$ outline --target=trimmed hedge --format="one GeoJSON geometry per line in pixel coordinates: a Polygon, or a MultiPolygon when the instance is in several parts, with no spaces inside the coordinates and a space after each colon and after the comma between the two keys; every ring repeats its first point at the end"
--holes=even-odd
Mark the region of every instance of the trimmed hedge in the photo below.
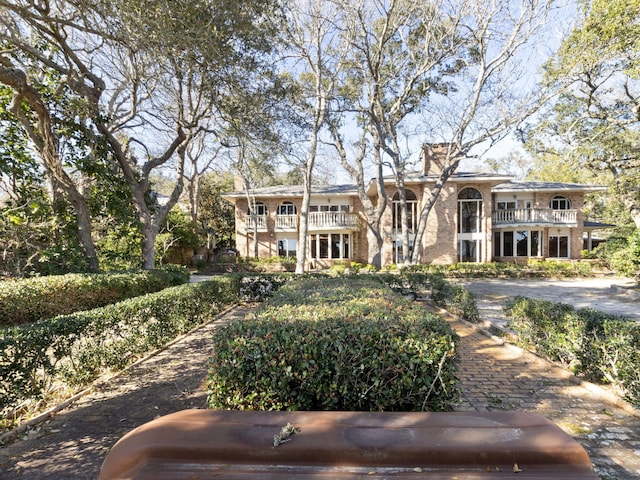
{"type": "Polygon", "coordinates": [[[510,262],[470,263],[459,263],[448,265],[420,264],[420,265],[403,266],[401,271],[420,272],[433,274],[449,278],[493,278],[497,277],[518,278],[533,278],[556,277],[566,278],[581,277],[589,277],[593,275],[591,263],[585,262],[572,262],[548,260],[543,261],[529,260],[527,264],[518,264],[510,262]]]}
{"type": "Polygon", "coordinates": [[[394,293],[374,278],[352,277],[348,278],[304,279],[284,287],[258,311],[246,319],[228,323],[216,331],[207,381],[209,407],[215,409],[284,410],[347,410],[351,411],[412,410],[450,410],[458,395],[455,374],[455,349],[458,338],[445,321],[430,315],[420,306],[394,293]]]}
{"type": "Polygon", "coordinates": [[[424,297],[429,294],[435,304],[452,312],[468,321],[475,322],[479,321],[479,312],[477,307],[476,294],[458,285],[453,284],[447,281],[440,275],[403,270],[398,274],[378,274],[374,276],[397,293],[410,298],[424,297]]]}
{"type": "Polygon", "coordinates": [[[17,280],[0,281],[0,326],[8,326],[34,322],[39,320],[84,310],[88,310],[185,283],[189,282],[189,275],[186,269],[179,267],[173,267],[160,270],[131,273],[103,274],[73,274],[39,277],[17,280]]]}
{"type": "Polygon", "coordinates": [[[479,322],[479,312],[477,307],[476,294],[458,285],[452,284],[439,275],[431,275],[429,279],[431,287],[431,297],[435,304],[441,307],[449,310],[459,316],[471,322],[479,322]]]}
{"type": "MultiPolygon", "coordinates": [[[[162,347],[175,338],[207,320],[229,305],[236,303],[243,294],[243,280],[240,276],[215,277],[207,281],[174,287],[89,311],[80,312],[19,326],[0,329],[0,408],[4,414],[25,401],[42,398],[54,387],[66,386],[70,391],[88,385],[106,370],[120,370],[150,351],[162,347]]],[[[250,278],[244,285],[250,289],[253,283],[250,278]]]]}
{"type": "Polygon", "coordinates": [[[628,319],[607,314],[590,309],[576,309],[572,306],[543,300],[516,297],[506,302],[505,312],[510,319],[509,325],[517,334],[520,345],[530,348],[554,361],[558,361],[576,373],[592,381],[612,384],[633,404],[640,405],[640,323],[628,319]]]}

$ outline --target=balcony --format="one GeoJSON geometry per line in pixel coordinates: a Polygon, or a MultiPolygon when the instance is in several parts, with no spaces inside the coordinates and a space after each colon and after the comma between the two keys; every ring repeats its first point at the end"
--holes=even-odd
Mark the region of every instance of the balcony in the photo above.
{"type": "Polygon", "coordinates": [[[276,231],[291,231],[295,232],[298,228],[298,215],[276,215],[276,221],[275,225],[276,231]]]}
{"type": "MultiPolygon", "coordinates": [[[[354,231],[358,229],[358,217],[356,214],[343,212],[311,212],[309,215],[309,222],[308,227],[310,231],[345,230],[354,231]]],[[[299,215],[277,215],[275,218],[275,230],[281,232],[298,232],[299,215]]],[[[267,215],[256,215],[255,222],[258,232],[267,232],[267,215]]],[[[247,232],[254,231],[254,218],[250,215],[245,215],[245,228],[247,232]]]]}
{"type": "Polygon", "coordinates": [[[358,218],[356,214],[343,212],[313,212],[309,214],[309,231],[332,230],[351,230],[353,231],[358,229],[358,218]]]}
{"type": "Polygon", "coordinates": [[[492,215],[492,222],[494,226],[518,226],[522,225],[539,226],[554,226],[577,227],[577,210],[555,210],[547,208],[524,208],[520,209],[507,209],[494,211],[492,215]]]}
{"type": "Polygon", "coordinates": [[[257,231],[262,232],[267,231],[267,215],[257,215],[253,217],[250,215],[245,215],[245,221],[246,231],[250,232],[255,230],[257,224],[257,231]]]}

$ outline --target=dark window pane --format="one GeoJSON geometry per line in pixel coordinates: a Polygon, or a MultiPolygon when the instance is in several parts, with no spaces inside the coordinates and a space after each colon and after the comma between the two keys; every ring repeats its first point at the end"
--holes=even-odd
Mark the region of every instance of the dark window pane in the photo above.
{"type": "Polygon", "coordinates": [[[513,256],[513,232],[504,232],[503,235],[503,240],[504,248],[503,255],[506,256],[513,256]]]}
{"type": "Polygon", "coordinates": [[[528,237],[529,231],[516,231],[517,245],[517,256],[528,256],[528,237]]]}
{"type": "Polygon", "coordinates": [[[501,240],[501,232],[494,232],[493,242],[494,256],[498,257],[502,256],[501,249],[502,245],[501,240]]]}

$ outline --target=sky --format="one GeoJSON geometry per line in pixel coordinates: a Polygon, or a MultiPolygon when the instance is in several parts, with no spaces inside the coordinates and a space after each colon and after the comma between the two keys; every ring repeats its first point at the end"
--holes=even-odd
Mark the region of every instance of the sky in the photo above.
{"type": "MultiPolygon", "coordinates": [[[[524,68],[524,72],[516,85],[519,93],[534,89],[541,76],[541,67],[553,54],[559,46],[564,35],[571,30],[577,18],[576,3],[571,0],[563,0],[556,3],[556,8],[551,11],[549,21],[546,25],[543,33],[538,38],[536,43],[527,46],[522,50],[519,62],[524,68]]],[[[489,158],[504,158],[515,152],[522,156],[528,156],[521,143],[516,139],[512,131],[506,137],[498,142],[489,149],[487,143],[472,151],[481,157],[462,162],[459,171],[487,171],[483,160],[489,158]]],[[[407,151],[411,152],[409,158],[414,159],[419,167],[420,148],[422,144],[431,140],[425,135],[417,135],[409,141],[407,151]]],[[[336,183],[350,183],[350,178],[339,166],[336,170],[336,183]]],[[[441,142],[443,137],[439,137],[435,142],[441,142]]],[[[528,120],[535,121],[535,117],[528,120]]]]}

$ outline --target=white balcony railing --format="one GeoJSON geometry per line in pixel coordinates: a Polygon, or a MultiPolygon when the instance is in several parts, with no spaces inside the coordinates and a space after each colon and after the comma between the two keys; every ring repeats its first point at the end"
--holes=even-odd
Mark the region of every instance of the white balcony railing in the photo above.
{"type": "Polygon", "coordinates": [[[313,212],[309,214],[309,228],[314,230],[331,229],[342,229],[357,230],[358,226],[358,218],[356,214],[343,212],[313,212]]]}
{"type": "Polygon", "coordinates": [[[246,231],[254,231],[257,224],[257,231],[267,231],[267,215],[255,215],[257,216],[246,215],[245,219],[246,231]]]}
{"type": "Polygon", "coordinates": [[[525,209],[507,209],[494,211],[492,215],[492,221],[494,225],[512,225],[527,224],[550,225],[577,226],[577,210],[556,210],[545,208],[527,208],[525,209]]]}
{"type": "Polygon", "coordinates": [[[276,230],[287,231],[296,231],[298,226],[298,215],[276,215],[276,230]]]}

